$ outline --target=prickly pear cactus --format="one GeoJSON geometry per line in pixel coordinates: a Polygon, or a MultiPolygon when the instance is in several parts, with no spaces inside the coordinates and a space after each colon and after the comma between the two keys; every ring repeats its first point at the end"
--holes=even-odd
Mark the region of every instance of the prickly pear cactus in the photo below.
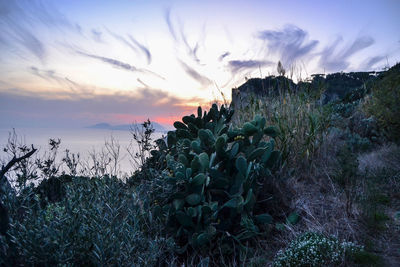
{"type": "Polygon", "coordinates": [[[168,198],[158,201],[159,205],[153,212],[156,217],[166,221],[168,231],[173,234],[184,251],[189,246],[195,249],[200,248],[208,244],[219,236],[230,237],[241,246],[244,240],[254,237],[259,234],[259,225],[271,223],[272,219],[268,214],[253,214],[260,186],[260,180],[268,178],[271,174],[270,170],[278,163],[280,156],[279,151],[274,150],[274,138],[277,134],[275,127],[265,127],[266,119],[257,115],[253,121],[245,123],[241,128],[234,129],[228,125],[234,111],[223,106],[219,109],[215,103],[208,112],[204,111],[199,106],[197,116],[193,115],[183,117],[181,122],[174,122],[175,131],[168,132],[167,145],[164,149],[167,168],[163,172],[163,177],[172,189],[168,198]]]}

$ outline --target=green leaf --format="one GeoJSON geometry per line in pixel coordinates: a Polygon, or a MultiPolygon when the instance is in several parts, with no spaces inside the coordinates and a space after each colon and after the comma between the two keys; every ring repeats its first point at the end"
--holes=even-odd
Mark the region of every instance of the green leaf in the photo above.
{"type": "Polygon", "coordinates": [[[213,165],[216,158],[216,153],[214,152],[211,154],[209,166],[211,168],[213,165]]]}
{"type": "Polygon", "coordinates": [[[268,135],[269,136],[274,138],[278,135],[278,131],[276,127],[272,126],[270,126],[264,129],[264,134],[268,135]]]}
{"type": "Polygon", "coordinates": [[[202,166],[202,169],[205,170],[209,168],[209,157],[207,153],[206,152],[202,152],[199,156],[199,159],[202,166]]]}
{"type": "Polygon", "coordinates": [[[299,220],[299,216],[297,212],[292,212],[287,218],[287,223],[289,223],[293,225],[297,223],[299,220]]]}
{"type": "Polygon", "coordinates": [[[265,164],[269,159],[271,155],[272,151],[272,146],[270,145],[269,144],[266,150],[262,156],[261,158],[261,162],[265,164]]]}
{"type": "Polygon", "coordinates": [[[201,196],[198,194],[194,194],[196,193],[188,195],[185,199],[188,204],[194,206],[199,204],[201,200],[201,196]]]}
{"type": "Polygon", "coordinates": [[[206,177],[203,173],[199,173],[199,174],[195,176],[191,182],[191,184],[195,186],[202,185],[203,185],[206,179],[206,177]]]}
{"type": "Polygon", "coordinates": [[[201,143],[195,140],[191,142],[191,146],[194,152],[197,153],[201,153],[202,151],[200,144],[201,143]]]}
{"type": "Polygon", "coordinates": [[[192,217],[196,217],[197,215],[197,210],[195,208],[191,207],[190,206],[187,210],[187,212],[186,212],[188,216],[192,217]]]}
{"type": "Polygon", "coordinates": [[[200,247],[204,245],[210,241],[210,240],[209,236],[205,233],[202,233],[198,235],[196,239],[196,245],[200,247]]]}
{"type": "Polygon", "coordinates": [[[254,205],[256,201],[256,199],[252,189],[250,189],[247,194],[246,199],[244,203],[244,206],[246,210],[250,211],[252,210],[254,205]]]}
{"type": "Polygon", "coordinates": [[[216,141],[215,146],[216,152],[218,156],[222,155],[225,151],[225,144],[226,146],[225,138],[221,136],[219,136],[216,141]]]}
{"type": "Polygon", "coordinates": [[[189,179],[191,177],[192,173],[192,169],[191,168],[187,168],[186,171],[186,179],[189,179]]]}
{"type": "Polygon", "coordinates": [[[169,131],[167,135],[167,141],[168,147],[171,147],[176,144],[176,136],[175,132],[171,131],[169,131]]]}
{"type": "Polygon", "coordinates": [[[191,168],[193,172],[194,173],[198,172],[201,168],[201,165],[199,157],[196,155],[193,159],[191,163],[191,168]]]}
{"type": "Polygon", "coordinates": [[[183,123],[179,121],[175,121],[177,122],[173,122],[175,123],[173,124],[176,129],[182,129],[186,130],[188,129],[186,125],[183,123]]]}
{"type": "Polygon", "coordinates": [[[197,110],[198,116],[199,117],[201,118],[202,116],[202,109],[200,105],[197,110]]]}
{"type": "Polygon", "coordinates": [[[192,137],[189,131],[184,129],[177,129],[176,132],[176,136],[179,138],[186,138],[191,139],[192,137]]]}
{"type": "Polygon", "coordinates": [[[185,176],[184,173],[180,172],[182,171],[177,171],[179,172],[176,172],[175,177],[179,180],[185,180],[185,176]]]}
{"type": "Polygon", "coordinates": [[[236,196],[238,197],[235,197],[226,202],[222,207],[234,208],[238,208],[243,202],[243,198],[240,196],[236,196]]]}
{"type": "Polygon", "coordinates": [[[199,139],[205,143],[209,142],[208,141],[209,135],[207,131],[203,129],[199,129],[198,133],[198,137],[201,138],[199,139]]]}
{"type": "Polygon", "coordinates": [[[247,167],[247,163],[246,159],[242,156],[239,156],[236,160],[236,161],[235,165],[237,170],[244,176],[246,175],[247,167]]]}
{"type": "Polygon", "coordinates": [[[276,229],[280,231],[284,231],[286,229],[285,225],[281,223],[277,223],[275,226],[276,229]]]}
{"type": "Polygon", "coordinates": [[[230,154],[230,159],[233,159],[237,154],[239,150],[239,143],[237,142],[235,142],[231,149],[230,154]]]}
{"type": "Polygon", "coordinates": [[[253,123],[247,122],[245,124],[244,122],[243,128],[242,126],[243,131],[246,136],[250,136],[257,132],[258,131],[257,127],[252,124],[253,123]]]}
{"type": "Polygon", "coordinates": [[[185,213],[182,211],[177,211],[175,215],[176,218],[180,224],[186,227],[190,227],[194,225],[193,224],[191,217],[190,217],[185,213]]]}
{"type": "Polygon", "coordinates": [[[182,119],[183,122],[188,125],[190,123],[195,124],[195,118],[191,116],[184,116],[182,119]]]}
{"type": "Polygon", "coordinates": [[[255,149],[251,152],[251,153],[248,158],[249,161],[251,161],[262,156],[267,149],[265,148],[257,148],[255,149]]]}
{"type": "Polygon", "coordinates": [[[216,229],[215,227],[210,225],[210,227],[209,225],[206,229],[207,234],[210,236],[214,236],[216,233],[216,229]]]}
{"type": "Polygon", "coordinates": [[[179,154],[178,159],[178,161],[182,163],[183,165],[188,166],[188,161],[185,155],[183,154],[179,154]]]}
{"type": "Polygon", "coordinates": [[[182,199],[174,199],[173,201],[173,205],[175,209],[175,210],[179,210],[183,208],[184,204],[184,200],[182,199]]]}
{"type": "Polygon", "coordinates": [[[261,224],[271,224],[273,220],[272,216],[267,213],[262,214],[258,215],[255,216],[256,222],[260,223],[261,224]]]}

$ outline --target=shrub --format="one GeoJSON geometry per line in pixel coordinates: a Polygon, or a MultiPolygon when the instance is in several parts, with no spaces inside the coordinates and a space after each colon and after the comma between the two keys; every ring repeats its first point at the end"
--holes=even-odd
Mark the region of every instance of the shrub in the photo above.
{"type": "Polygon", "coordinates": [[[271,171],[279,160],[280,155],[279,151],[274,150],[274,139],[266,136],[275,137],[277,133],[274,127],[265,127],[266,119],[258,116],[251,122],[247,122],[240,128],[229,127],[229,122],[234,112],[222,106],[220,111],[215,103],[211,109],[203,114],[199,106],[197,116],[193,115],[183,117],[182,122],[174,122],[176,130],[168,132],[167,141],[167,146],[152,153],[155,158],[165,159],[166,166],[159,178],[160,184],[164,184],[163,191],[155,191],[155,204],[153,208],[153,215],[166,223],[168,232],[175,237],[176,242],[181,246],[180,252],[186,251],[187,248],[200,249],[207,248],[212,251],[215,244],[214,240],[221,246],[223,254],[228,255],[234,250],[232,243],[245,250],[244,241],[260,235],[260,227],[271,222],[272,217],[257,206],[258,195],[262,185],[263,180],[271,176],[271,171]]]}
{"type": "Polygon", "coordinates": [[[173,247],[173,241],[165,238],[158,234],[159,229],[142,208],[141,204],[143,201],[136,198],[132,191],[128,190],[122,182],[115,178],[98,178],[92,179],[81,177],[73,177],[72,182],[66,185],[66,197],[58,202],[50,203],[42,208],[40,197],[30,188],[26,188],[18,197],[20,201],[29,200],[19,204],[24,207],[23,217],[18,218],[18,213],[13,213],[11,226],[8,232],[10,240],[10,247],[6,253],[6,257],[8,265],[85,265],[89,266],[110,265],[155,265],[169,248],[173,247]]]}
{"type": "Polygon", "coordinates": [[[400,100],[400,62],[382,75],[373,87],[372,92],[372,96],[366,104],[365,107],[370,114],[376,117],[380,125],[384,130],[388,138],[398,143],[400,142],[400,108],[399,104],[400,100]]]}
{"type": "Polygon", "coordinates": [[[326,237],[321,234],[312,232],[308,232],[301,235],[290,243],[286,249],[279,251],[275,257],[273,264],[275,266],[323,266],[338,265],[343,263],[348,258],[354,257],[359,252],[363,251],[363,247],[357,245],[351,242],[341,242],[337,239],[333,237],[326,237]]]}

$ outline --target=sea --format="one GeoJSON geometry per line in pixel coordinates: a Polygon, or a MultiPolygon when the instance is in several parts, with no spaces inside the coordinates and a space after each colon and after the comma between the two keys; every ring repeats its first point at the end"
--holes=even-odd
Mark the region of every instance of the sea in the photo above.
{"type": "MultiPolygon", "coordinates": [[[[60,162],[65,155],[65,151],[69,149],[69,153],[79,154],[82,162],[90,163],[90,157],[93,152],[98,153],[102,151],[107,151],[105,147],[106,142],[110,143],[112,139],[120,147],[119,151],[118,172],[122,176],[131,175],[135,170],[138,164],[134,164],[128,152],[128,148],[132,155],[138,151],[138,147],[136,142],[134,142],[131,131],[121,130],[98,129],[88,128],[69,128],[65,129],[47,128],[20,128],[14,129],[4,128],[0,128],[0,159],[3,164],[11,158],[4,150],[8,142],[9,137],[15,132],[19,144],[24,144],[28,146],[34,145],[38,150],[36,157],[43,157],[50,152],[49,139],[61,140],[57,154],[56,161],[60,162]]],[[[153,141],[166,135],[166,132],[155,132],[151,135],[153,141]]],[[[64,170],[65,166],[59,170],[64,170]]]]}

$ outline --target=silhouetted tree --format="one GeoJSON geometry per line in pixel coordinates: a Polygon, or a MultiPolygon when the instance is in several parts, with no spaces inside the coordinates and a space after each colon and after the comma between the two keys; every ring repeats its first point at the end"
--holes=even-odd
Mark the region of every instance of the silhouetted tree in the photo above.
{"type": "Polygon", "coordinates": [[[277,71],[280,76],[284,76],[285,75],[286,71],[283,66],[281,62],[282,61],[279,61],[277,67],[277,71]]]}

